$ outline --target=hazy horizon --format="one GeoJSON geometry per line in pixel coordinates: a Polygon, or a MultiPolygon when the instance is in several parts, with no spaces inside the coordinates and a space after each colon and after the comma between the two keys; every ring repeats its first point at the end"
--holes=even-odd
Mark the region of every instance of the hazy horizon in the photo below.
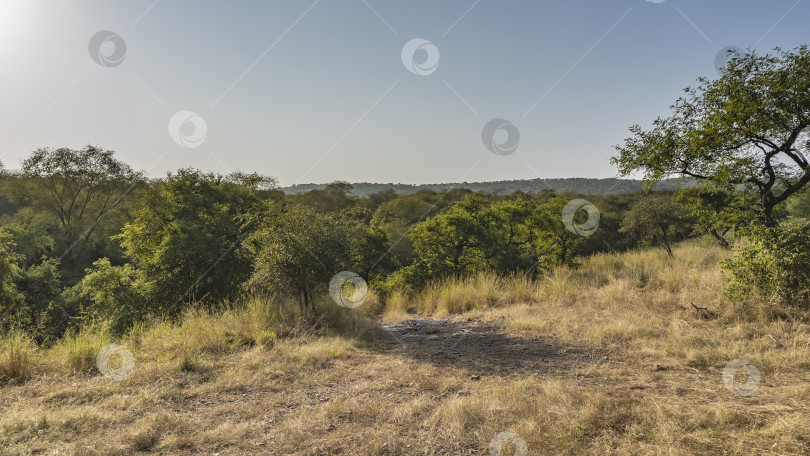
{"type": "Polygon", "coordinates": [[[789,49],[799,45],[810,5],[800,0],[778,0],[767,3],[683,0],[644,0],[498,3],[484,0],[400,3],[369,0],[334,2],[243,2],[238,6],[210,1],[91,2],[6,0],[0,7],[0,56],[4,64],[0,86],[0,100],[6,108],[0,116],[0,162],[10,170],[37,147],[81,147],[88,144],[117,151],[118,158],[154,178],[186,166],[223,173],[239,170],[274,176],[281,186],[335,181],[419,184],[554,178],[612,178],[617,173],[608,161],[632,124],[648,125],[700,76],[715,77],[718,52],[729,46],[766,51],[778,46],[789,49]],[[483,139],[488,135],[503,145],[502,156],[487,150],[483,139]]]}

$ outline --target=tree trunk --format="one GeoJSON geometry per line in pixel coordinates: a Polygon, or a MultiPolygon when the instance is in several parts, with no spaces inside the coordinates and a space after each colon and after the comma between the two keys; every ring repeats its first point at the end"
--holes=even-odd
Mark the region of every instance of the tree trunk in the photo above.
{"type": "Polygon", "coordinates": [[[668,227],[659,225],[660,230],[661,228],[662,234],[662,240],[666,251],[667,251],[668,255],[670,258],[674,256],[671,247],[670,242],[668,238],[667,232],[667,228],[668,227]]]}
{"type": "Polygon", "coordinates": [[[725,237],[717,232],[717,229],[714,228],[710,230],[710,234],[712,234],[716,239],[718,243],[722,248],[726,249],[730,248],[730,244],[729,244],[728,240],[725,239],[725,237]]]}
{"type": "Polygon", "coordinates": [[[766,227],[773,228],[777,226],[777,223],[773,214],[774,210],[774,206],[772,202],[766,201],[764,197],[762,203],[764,220],[766,227]]]}

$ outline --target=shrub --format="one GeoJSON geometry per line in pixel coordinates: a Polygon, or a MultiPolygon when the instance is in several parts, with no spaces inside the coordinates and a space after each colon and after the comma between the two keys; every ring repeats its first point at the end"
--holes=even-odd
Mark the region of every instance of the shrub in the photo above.
{"type": "Polygon", "coordinates": [[[731,274],[731,283],[726,293],[733,299],[762,298],[781,305],[806,309],[810,307],[810,222],[793,220],[779,227],[755,229],[749,231],[749,245],[740,248],[736,256],[723,262],[723,267],[731,274]]]}
{"type": "Polygon", "coordinates": [[[112,266],[108,258],[103,258],[93,263],[93,267],[86,270],[86,276],[76,285],[66,290],[62,296],[66,307],[73,309],[81,314],[83,320],[91,321],[105,321],[109,323],[111,331],[115,334],[121,334],[131,327],[135,322],[142,320],[153,307],[150,303],[151,285],[144,280],[142,272],[134,268],[129,264],[122,266],[112,266]]]}

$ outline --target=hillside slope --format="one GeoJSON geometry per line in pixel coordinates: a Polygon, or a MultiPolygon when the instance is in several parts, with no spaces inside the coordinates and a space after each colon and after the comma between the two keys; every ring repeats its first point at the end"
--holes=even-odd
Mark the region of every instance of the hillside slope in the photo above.
{"type": "Polygon", "coordinates": [[[502,456],[524,443],[529,454],[806,454],[810,448],[810,382],[810,325],[774,319],[768,306],[726,303],[720,296],[723,276],[716,262],[729,253],[693,243],[677,247],[674,260],[658,250],[588,258],[580,269],[559,269],[536,283],[486,275],[433,287],[416,297],[390,299],[379,326],[362,315],[380,309],[373,295],[357,312],[324,304],[325,315],[314,330],[273,305],[258,302],[220,314],[190,312],[181,325],[162,323],[139,328],[118,342],[134,354],[133,370],[118,381],[100,375],[93,364],[98,348],[112,340],[102,330],[80,334],[46,351],[5,339],[0,354],[0,373],[22,358],[28,371],[22,380],[0,387],[0,454],[38,454],[401,455],[487,455],[504,441],[502,456]],[[724,377],[724,371],[733,360],[745,359],[736,375],[724,377]]]}

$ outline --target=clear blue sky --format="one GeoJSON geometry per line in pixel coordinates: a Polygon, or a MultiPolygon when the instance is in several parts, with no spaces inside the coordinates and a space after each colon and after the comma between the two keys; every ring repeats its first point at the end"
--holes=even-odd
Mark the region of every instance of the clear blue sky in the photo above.
{"type": "MultiPolygon", "coordinates": [[[[275,176],[282,185],[336,180],[417,183],[560,177],[610,177],[616,173],[607,161],[631,124],[649,125],[699,76],[716,76],[714,57],[726,45],[766,50],[809,42],[810,0],[612,0],[505,1],[487,0],[287,0],[269,1],[143,0],[0,0],[0,162],[12,169],[34,149],[41,147],[78,147],[89,143],[117,151],[119,158],[155,177],[184,166],[225,173],[237,169],[275,176]],[[520,130],[520,143],[514,154],[503,156],[490,153],[482,142],[483,125],[495,118],[507,119],[520,130]],[[416,75],[406,68],[401,57],[403,46],[415,37],[429,41],[439,50],[439,64],[431,75],[416,75]],[[169,133],[169,120],[179,111],[192,111],[205,121],[206,135],[197,148],[182,147],[169,133]],[[90,38],[103,29],[116,33],[127,45],[121,64],[104,67],[90,57],[90,38]]],[[[193,136],[193,127],[187,122],[179,134],[193,136]]],[[[102,57],[115,49],[110,41],[101,48],[102,57]]],[[[417,64],[426,57],[424,49],[416,54],[417,64]]]]}

